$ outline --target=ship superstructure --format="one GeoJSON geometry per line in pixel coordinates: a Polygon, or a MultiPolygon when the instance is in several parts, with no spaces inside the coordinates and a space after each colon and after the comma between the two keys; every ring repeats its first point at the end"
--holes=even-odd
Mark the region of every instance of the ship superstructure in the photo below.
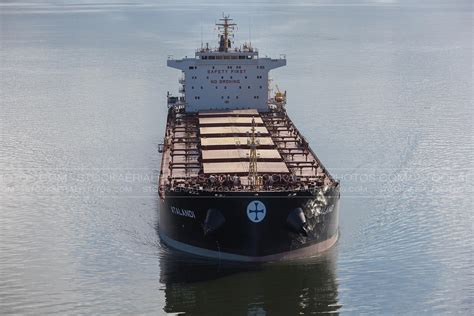
{"type": "Polygon", "coordinates": [[[181,82],[186,104],[186,112],[196,112],[220,109],[255,109],[259,111],[268,111],[268,74],[270,70],[286,65],[286,59],[282,57],[278,59],[264,58],[259,57],[258,51],[249,43],[237,48],[232,47],[230,38],[234,25],[229,17],[224,17],[218,25],[221,30],[218,48],[211,49],[207,46],[196,51],[195,58],[171,59],[167,61],[168,66],[179,69],[184,73],[181,82]]]}
{"type": "Polygon", "coordinates": [[[168,96],[168,115],[164,141],[160,148],[163,155],[159,182],[160,206],[160,235],[165,243],[175,248],[205,256],[244,261],[262,261],[301,256],[328,248],[337,240],[339,185],[329,174],[286,113],[286,94],[279,91],[272,97],[269,92],[269,71],[286,65],[286,58],[260,58],[257,50],[249,44],[234,48],[230,36],[235,25],[228,16],[224,16],[217,25],[220,31],[218,48],[202,47],[196,51],[194,58],[168,59],[168,66],[182,70],[183,76],[180,80],[182,97],[168,96]]]}

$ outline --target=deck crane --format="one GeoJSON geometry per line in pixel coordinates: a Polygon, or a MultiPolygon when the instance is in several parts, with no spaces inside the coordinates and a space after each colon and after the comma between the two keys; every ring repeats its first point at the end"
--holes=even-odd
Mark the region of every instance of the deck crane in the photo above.
{"type": "Polygon", "coordinates": [[[286,101],[286,90],[283,94],[280,90],[278,86],[279,85],[275,85],[277,92],[275,94],[275,101],[279,103],[284,103],[282,102],[286,101]]]}

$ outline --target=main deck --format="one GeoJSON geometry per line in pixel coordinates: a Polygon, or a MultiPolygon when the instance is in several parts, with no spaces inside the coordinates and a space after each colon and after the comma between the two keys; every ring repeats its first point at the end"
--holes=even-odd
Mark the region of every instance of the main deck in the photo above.
{"type": "Polygon", "coordinates": [[[307,190],[315,187],[330,186],[336,183],[326,170],[310,147],[308,143],[295,126],[284,110],[272,110],[268,112],[259,112],[252,109],[244,110],[212,111],[188,113],[182,109],[172,108],[169,111],[164,142],[162,146],[162,165],[159,183],[159,192],[162,197],[170,190],[215,191],[272,191],[307,190]],[[257,186],[249,184],[249,157],[250,147],[248,143],[249,133],[253,125],[258,139],[257,151],[257,170],[262,182],[257,186]]]}

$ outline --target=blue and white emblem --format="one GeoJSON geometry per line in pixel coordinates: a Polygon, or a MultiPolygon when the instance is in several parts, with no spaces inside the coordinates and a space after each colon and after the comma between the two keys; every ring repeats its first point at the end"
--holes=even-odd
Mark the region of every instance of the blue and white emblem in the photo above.
{"type": "Polygon", "coordinates": [[[265,217],[266,215],[266,209],[265,205],[261,202],[257,200],[253,200],[255,201],[250,202],[247,207],[247,213],[248,217],[252,222],[257,223],[261,222],[265,217]]]}

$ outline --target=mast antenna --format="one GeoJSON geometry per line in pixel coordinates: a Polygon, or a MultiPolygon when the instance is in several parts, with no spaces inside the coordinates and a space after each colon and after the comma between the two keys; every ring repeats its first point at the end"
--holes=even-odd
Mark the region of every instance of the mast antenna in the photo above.
{"type": "Polygon", "coordinates": [[[203,27],[201,22],[200,29],[201,43],[201,49],[203,49],[203,27]]]}
{"type": "Polygon", "coordinates": [[[258,176],[257,165],[257,160],[258,156],[257,151],[257,147],[260,143],[256,136],[256,130],[255,126],[256,126],[255,120],[252,116],[252,123],[251,132],[247,141],[248,146],[250,147],[249,160],[249,172],[248,176],[249,184],[252,188],[258,187],[260,183],[258,176]]]}
{"type": "Polygon", "coordinates": [[[251,25],[249,22],[249,44],[251,48],[251,25]]]}
{"type": "Polygon", "coordinates": [[[227,52],[231,45],[230,37],[232,34],[236,25],[235,23],[232,23],[232,19],[231,19],[228,14],[227,17],[224,13],[222,18],[218,20],[222,22],[216,23],[216,25],[220,33],[219,38],[219,51],[226,52],[227,52]]]}

